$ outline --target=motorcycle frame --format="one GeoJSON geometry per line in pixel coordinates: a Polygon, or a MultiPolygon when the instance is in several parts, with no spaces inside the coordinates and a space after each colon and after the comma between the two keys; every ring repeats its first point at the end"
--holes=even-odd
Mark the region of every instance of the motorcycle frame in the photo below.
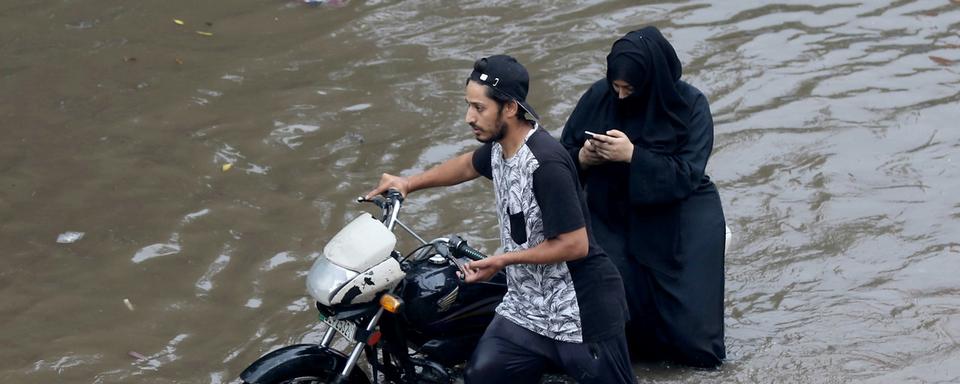
{"type": "MultiPolygon", "coordinates": [[[[386,201],[376,200],[369,200],[358,198],[358,202],[367,201],[373,202],[381,208],[381,216],[380,220],[391,232],[398,225],[423,245],[440,243],[448,241],[448,238],[437,238],[430,242],[426,241],[398,219],[398,215],[402,202],[402,196],[395,192],[389,192],[386,201]]],[[[368,344],[362,340],[358,340],[357,335],[361,333],[359,328],[351,340],[356,343],[351,352],[344,367],[335,382],[344,382],[356,367],[360,357],[366,347],[372,348],[374,356],[368,356],[368,359],[376,360],[376,346],[368,344]]],[[[384,307],[379,307],[375,314],[366,323],[363,334],[370,335],[379,324],[384,311],[384,307]]],[[[319,344],[320,348],[330,348],[336,333],[334,327],[329,327],[324,333],[319,344]]],[[[373,375],[377,375],[376,363],[372,363],[373,375]]],[[[400,370],[406,370],[407,364],[400,364],[400,370]]],[[[396,287],[389,289],[388,294],[394,294],[396,287]]],[[[395,357],[409,359],[408,355],[395,357]]],[[[374,377],[374,383],[378,378],[374,377]]]]}
{"type": "MultiPolygon", "coordinates": [[[[332,325],[325,330],[318,344],[295,344],[272,351],[256,360],[239,375],[247,384],[271,383],[301,371],[306,367],[326,366],[331,369],[333,383],[344,383],[365,378],[366,374],[354,371],[361,355],[366,351],[373,377],[372,382],[379,383],[379,373],[383,374],[387,381],[393,383],[422,383],[422,374],[430,370],[438,374],[434,379],[444,383],[451,379],[449,366],[412,356],[409,352],[412,340],[400,325],[403,317],[387,315],[389,321],[385,321],[384,307],[375,301],[354,306],[336,308],[316,302],[320,316],[335,316],[334,320],[349,321],[356,325],[355,331],[344,339],[357,344],[342,351],[331,347],[337,331],[332,325]],[[379,325],[381,338],[374,343],[372,338],[379,325]],[[417,367],[424,369],[418,374],[417,367]]],[[[409,256],[418,255],[413,261],[426,262],[421,259],[431,248],[462,270],[464,265],[451,251],[466,252],[468,257],[485,257],[479,252],[468,247],[464,241],[457,236],[426,241],[397,218],[404,196],[392,189],[383,196],[378,196],[372,199],[358,198],[356,202],[372,202],[381,209],[379,219],[392,233],[397,225],[422,244],[404,258],[395,247],[390,256],[403,264],[409,256]]],[[[407,288],[404,281],[384,293],[402,292],[407,288]]]]}

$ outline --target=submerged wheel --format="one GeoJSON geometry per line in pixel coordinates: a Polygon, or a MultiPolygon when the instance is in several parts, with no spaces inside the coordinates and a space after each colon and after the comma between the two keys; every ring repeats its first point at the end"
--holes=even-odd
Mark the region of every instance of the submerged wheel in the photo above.
{"type": "Polygon", "coordinates": [[[323,384],[331,382],[327,379],[323,379],[316,377],[309,376],[311,377],[301,377],[295,378],[288,380],[283,381],[279,384],[323,384]]]}
{"type": "MultiPolygon", "coordinates": [[[[328,371],[323,372],[318,372],[293,374],[288,377],[283,377],[268,383],[255,383],[258,384],[332,384],[338,375],[338,372],[328,371]]],[[[369,384],[370,382],[364,373],[357,368],[351,374],[345,384],[369,384]]],[[[253,384],[249,383],[244,382],[244,384],[253,384]]]]}
{"type": "MultiPolygon", "coordinates": [[[[346,365],[348,358],[339,351],[313,344],[297,344],[275,350],[263,356],[246,368],[239,376],[245,384],[333,384],[346,365]]],[[[369,384],[369,380],[360,367],[356,365],[344,384],[369,384]]]]}
{"type": "MultiPolygon", "coordinates": [[[[330,375],[324,378],[311,376],[294,378],[282,381],[278,384],[328,384],[333,383],[333,378],[336,375],[330,375]]],[[[345,383],[350,384],[369,384],[369,382],[365,376],[361,375],[362,378],[358,378],[356,374],[351,374],[350,379],[345,383]]]]}

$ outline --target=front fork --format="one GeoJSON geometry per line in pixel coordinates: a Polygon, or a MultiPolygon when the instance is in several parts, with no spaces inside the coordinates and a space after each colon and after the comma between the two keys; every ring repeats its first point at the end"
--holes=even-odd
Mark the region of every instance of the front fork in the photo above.
{"type": "MultiPolygon", "coordinates": [[[[336,382],[345,382],[357,364],[366,342],[358,340],[336,382]]],[[[370,320],[365,328],[366,334],[371,334],[376,327],[383,313],[384,309],[382,306],[370,320]]],[[[320,345],[322,347],[329,347],[333,339],[336,330],[332,327],[329,327],[325,332],[321,340],[320,345]]]]}

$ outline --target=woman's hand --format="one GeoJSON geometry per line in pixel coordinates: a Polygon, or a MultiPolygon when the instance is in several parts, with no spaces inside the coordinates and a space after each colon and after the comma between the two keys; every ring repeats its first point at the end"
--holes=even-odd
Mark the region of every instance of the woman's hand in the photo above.
{"type": "Polygon", "coordinates": [[[634,148],[634,146],[626,134],[621,131],[615,129],[613,130],[608,130],[605,135],[596,135],[586,142],[592,142],[592,146],[596,149],[594,151],[603,161],[616,162],[631,162],[634,148]]]}
{"type": "Polygon", "coordinates": [[[580,166],[584,170],[591,166],[593,166],[602,163],[606,161],[596,152],[596,147],[589,139],[585,141],[578,154],[580,166]]]}

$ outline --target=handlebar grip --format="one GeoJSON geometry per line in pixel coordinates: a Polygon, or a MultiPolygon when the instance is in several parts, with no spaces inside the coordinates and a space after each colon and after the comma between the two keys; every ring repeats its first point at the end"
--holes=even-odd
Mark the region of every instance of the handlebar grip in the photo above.
{"type": "Polygon", "coordinates": [[[481,260],[488,257],[477,250],[463,243],[457,249],[462,256],[470,259],[475,261],[477,260],[481,260]]]}
{"type": "Polygon", "coordinates": [[[488,257],[477,250],[469,246],[466,241],[458,236],[453,236],[450,240],[452,247],[452,251],[456,256],[465,257],[474,261],[483,259],[488,257]]]}

